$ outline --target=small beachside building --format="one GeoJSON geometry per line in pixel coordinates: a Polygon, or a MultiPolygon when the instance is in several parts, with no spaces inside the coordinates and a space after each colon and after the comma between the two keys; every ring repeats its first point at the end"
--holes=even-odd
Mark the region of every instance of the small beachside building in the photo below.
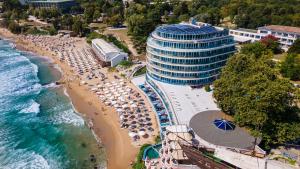
{"type": "Polygon", "coordinates": [[[93,39],[92,42],[92,48],[94,52],[98,58],[102,66],[111,66],[113,67],[120,63],[120,62],[124,60],[128,60],[128,54],[122,51],[114,45],[105,41],[106,40],[100,39],[93,39]]]}

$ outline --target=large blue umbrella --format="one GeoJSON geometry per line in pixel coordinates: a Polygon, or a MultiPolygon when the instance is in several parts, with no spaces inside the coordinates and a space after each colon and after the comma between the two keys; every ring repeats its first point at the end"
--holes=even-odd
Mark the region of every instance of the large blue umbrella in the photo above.
{"type": "Polygon", "coordinates": [[[235,125],[230,121],[223,119],[217,119],[215,120],[214,121],[214,125],[218,128],[226,131],[230,130],[234,130],[235,129],[235,125]]]}

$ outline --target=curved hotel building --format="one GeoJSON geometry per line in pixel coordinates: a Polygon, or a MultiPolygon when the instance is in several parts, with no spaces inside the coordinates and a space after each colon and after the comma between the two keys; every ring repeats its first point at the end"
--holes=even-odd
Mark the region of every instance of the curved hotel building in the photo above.
{"type": "Polygon", "coordinates": [[[198,25],[194,24],[176,24],[172,25],[164,25],[159,27],[153,32],[151,34],[147,42],[147,78],[151,78],[163,82],[171,84],[197,86],[212,83],[218,76],[221,69],[225,64],[229,56],[235,52],[235,44],[232,36],[229,36],[229,32],[227,29],[217,28],[207,24],[198,25]]]}

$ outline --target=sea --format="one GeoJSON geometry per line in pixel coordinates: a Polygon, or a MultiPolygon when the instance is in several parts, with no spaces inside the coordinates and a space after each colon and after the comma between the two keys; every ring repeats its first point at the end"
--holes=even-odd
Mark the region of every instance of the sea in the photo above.
{"type": "Polygon", "coordinates": [[[105,151],[102,145],[97,140],[93,133],[87,125],[83,117],[75,110],[73,105],[65,90],[62,86],[57,86],[55,82],[59,80],[61,76],[60,70],[52,61],[28,52],[17,50],[11,42],[6,40],[0,40],[0,169],[85,169],[106,168],[106,160],[105,151]]]}

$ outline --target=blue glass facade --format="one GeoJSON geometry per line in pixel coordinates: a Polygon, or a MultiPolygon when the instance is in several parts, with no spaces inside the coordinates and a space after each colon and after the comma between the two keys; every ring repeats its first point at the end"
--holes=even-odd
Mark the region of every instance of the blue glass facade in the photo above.
{"type": "Polygon", "coordinates": [[[173,25],[167,25],[158,27],[150,36],[147,41],[147,75],[156,80],[168,83],[182,85],[204,85],[213,82],[218,76],[221,69],[226,63],[227,59],[236,51],[233,38],[226,29],[219,29],[209,25],[204,25],[200,26],[188,24],[175,24],[173,25]]]}

